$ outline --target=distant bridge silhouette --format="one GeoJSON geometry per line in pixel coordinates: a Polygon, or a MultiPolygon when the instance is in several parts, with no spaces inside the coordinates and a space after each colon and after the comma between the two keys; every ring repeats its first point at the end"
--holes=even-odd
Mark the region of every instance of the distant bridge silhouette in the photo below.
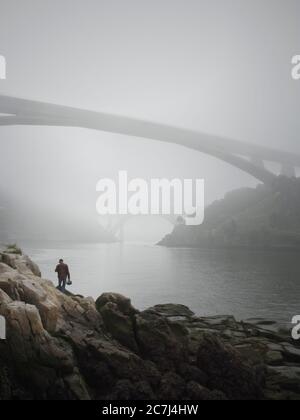
{"type": "Polygon", "coordinates": [[[295,171],[300,165],[300,156],[291,153],[230,139],[165,125],[114,115],[58,105],[11,97],[0,95],[0,126],[13,126],[20,125],[78,127],[103,131],[176,144],[201,152],[219,159],[251,175],[266,184],[271,184],[276,175],[265,168],[265,162],[271,162],[281,164],[282,174],[289,177],[295,176],[295,171]]]}
{"type": "MultiPolygon", "coordinates": [[[[124,229],[127,223],[131,220],[137,217],[149,217],[147,216],[138,215],[136,216],[132,215],[128,214],[129,215],[125,215],[117,217],[117,221],[108,227],[106,227],[106,230],[116,238],[120,240],[122,242],[124,239],[124,229]]],[[[178,224],[178,219],[179,221],[180,216],[176,215],[161,215],[153,216],[149,215],[149,216],[162,219],[168,222],[174,227],[178,224]]],[[[182,217],[184,221],[184,217],[182,216],[182,217]]]]}

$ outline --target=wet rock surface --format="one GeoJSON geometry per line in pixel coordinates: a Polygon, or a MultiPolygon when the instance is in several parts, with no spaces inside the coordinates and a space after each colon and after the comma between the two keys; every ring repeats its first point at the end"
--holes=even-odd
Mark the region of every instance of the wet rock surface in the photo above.
{"type": "Polygon", "coordinates": [[[42,279],[38,267],[25,256],[1,252],[0,257],[0,314],[6,318],[8,339],[0,341],[0,399],[28,399],[87,400],[96,399],[125,400],[136,399],[195,400],[300,399],[300,346],[291,339],[290,332],[280,329],[275,323],[260,319],[238,322],[232,316],[197,317],[185,306],[172,304],[158,305],[141,312],[135,309],[127,297],[106,292],[96,300],[61,293],[49,281],[42,279]]]}

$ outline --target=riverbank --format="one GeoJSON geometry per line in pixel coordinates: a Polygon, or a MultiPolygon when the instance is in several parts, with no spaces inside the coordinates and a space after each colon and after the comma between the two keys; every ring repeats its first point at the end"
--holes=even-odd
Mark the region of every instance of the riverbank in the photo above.
{"type": "Polygon", "coordinates": [[[223,199],[214,202],[206,208],[204,224],[197,226],[188,226],[182,223],[176,226],[171,234],[167,235],[160,241],[159,245],[170,247],[183,247],[216,249],[253,248],[264,250],[284,249],[291,250],[300,249],[300,220],[299,215],[300,203],[299,199],[300,187],[300,180],[296,178],[287,178],[282,175],[274,179],[272,185],[260,185],[255,188],[244,188],[227,193],[223,199]]]}
{"type": "Polygon", "coordinates": [[[300,399],[300,344],[292,341],[290,331],[279,328],[276,323],[260,319],[238,322],[231,316],[202,318],[196,316],[187,307],[179,305],[159,305],[141,312],[135,309],[128,298],[115,294],[105,293],[96,300],[61,293],[48,281],[41,278],[40,270],[28,257],[14,253],[0,252],[0,314],[7,319],[7,340],[0,342],[0,399],[122,399],[186,399],[190,400],[249,399],[300,399]]]}

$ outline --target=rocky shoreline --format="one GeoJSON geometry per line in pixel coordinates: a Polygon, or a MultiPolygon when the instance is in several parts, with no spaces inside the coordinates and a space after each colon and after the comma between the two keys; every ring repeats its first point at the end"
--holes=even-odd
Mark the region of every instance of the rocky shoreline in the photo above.
{"type": "Polygon", "coordinates": [[[0,253],[0,315],[5,317],[7,325],[7,340],[0,340],[0,400],[36,399],[49,400],[172,400],[300,400],[300,343],[291,340],[290,331],[281,330],[274,322],[256,319],[240,322],[229,316],[204,318],[195,316],[186,306],[172,304],[159,305],[141,312],[133,308],[129,299],[120,295],[108,293],[103,294],[95,301],[91,298],[63,294],[56,289],[51,282],[41,278],[40,270],[30,259],[19,252],[6,251],[0,253]]]}

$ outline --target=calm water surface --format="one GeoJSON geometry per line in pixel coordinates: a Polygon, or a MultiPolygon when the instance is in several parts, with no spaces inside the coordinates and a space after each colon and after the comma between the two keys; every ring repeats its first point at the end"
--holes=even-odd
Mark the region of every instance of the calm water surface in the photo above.
{"type": "Polygon", "coordinates": [[[107,291],[121,293],[131,297],[133,303],[139,310],[160,303],[179,303],[187,305],[198,315],[234,314],[239,320],[251,317],[265,317],[285,323],[290,323],[292,317],[300,312],[300,253],[277,251],[268,252],[228,251],[213,251],[193,249],[170,249],[140,244],[91,244],[61,245],[55,244],[55,246],[24,246],[25,250],[40,266],[43,276],[57,283],[54,269],[58,259],[62,257],[70,266],[73,284],[70,289],[72,292],[96,298],[102,293],[107,291]]]}

